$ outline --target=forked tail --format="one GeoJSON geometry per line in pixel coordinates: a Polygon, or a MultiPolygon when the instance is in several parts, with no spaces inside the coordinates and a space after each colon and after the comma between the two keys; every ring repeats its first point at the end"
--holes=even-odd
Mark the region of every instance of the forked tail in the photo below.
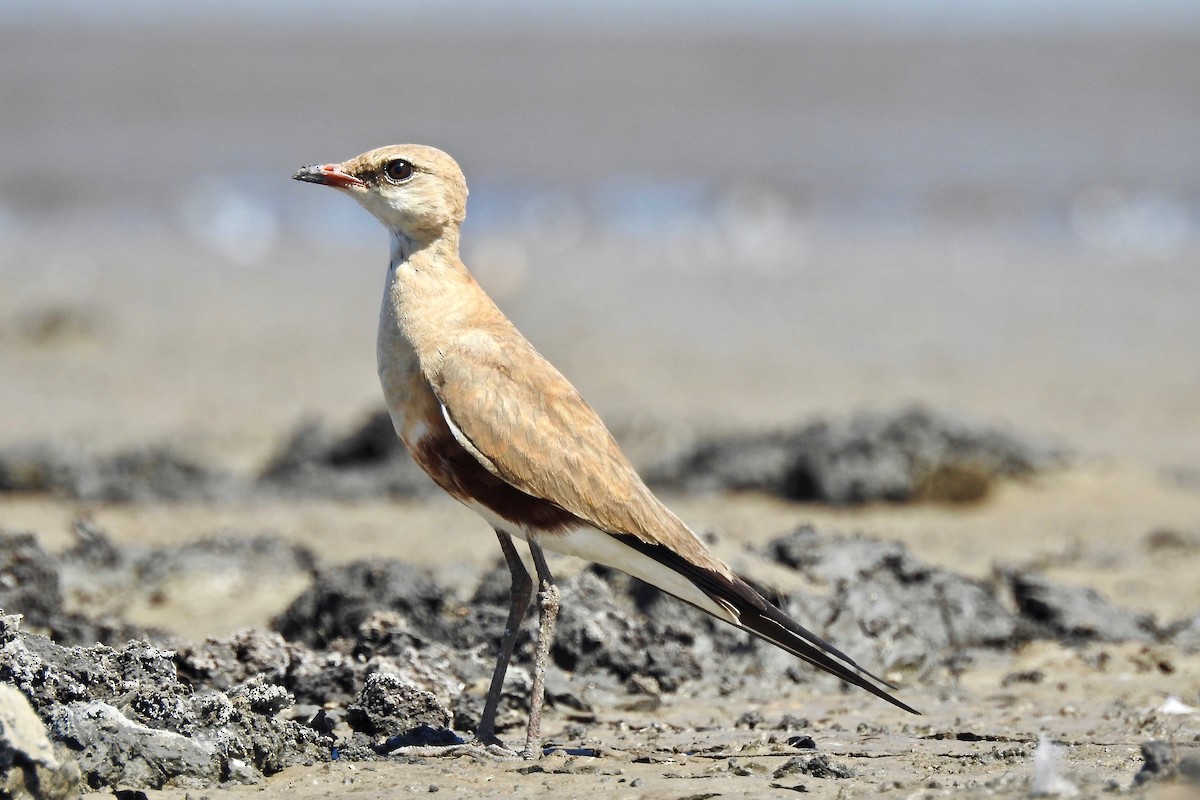
{"type": "Polygon", "coordinates": [[[804,628],[764,598],[743,580],[735,576],[731,579],[711,570],[695,565],[666,547],[646,542],[633,536],[619,536],[624,543],[685,577],[716,604],[729,612],[729,622],[829,673],[852,685],[859,687],[903,710],[913,714],[922,713],[888,693],[897,687],[862,668],[851,658],[829,643],[804,628]]]}

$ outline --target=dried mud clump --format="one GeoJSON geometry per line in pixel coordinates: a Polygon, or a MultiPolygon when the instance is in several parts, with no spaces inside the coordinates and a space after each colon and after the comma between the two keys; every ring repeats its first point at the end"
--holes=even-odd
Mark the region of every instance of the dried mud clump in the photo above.
{"type": "Polygon", "coordinates": [[[428,571],[400,562],[386,561],[360,561],[319,571],[313,584],[273,621],[273,628],[290,640],[301,642],[315,648],[327,648],[337,639],[354,637],[368,616],[377,611],[396,611],[407,619],[412,629],[422,636],[439,641],[447,641],[454,638],[444,611],[451,599],[443,588],[437,585],[428,571]]]}
{"type": "Polygon", "coordinates": [[[44,726],[24,696],[11,685],[0,683],[0,798],[37,798],[41,800],[65,800],[78,797],[82,781],[79,766],[64,745],[50,741],[44,726]]]}
{"type": "Polygon", "coordinates": [[[0,451],[0,492],[53,493],[79,500],[111,502],[208,501],[226,501],[246,496],[245,483],[226,472],[203,465],[163,445],[128,450],[109,456],[99,456],[81,449],[50,442],[33,442],[0,451]]]}
{"type": "Polygon", "coordinates": [[[19,608],[31,624],[41,627],[50,626],[54,617],[62,613],[62,595],[57,565],[54,559],[40,546],[34,534],[26,532],[12,533],[0,531],[0,608],[19,608]]]}
{"type": "Polygon", "coordinates": [[[563,585],[562,608],[552,650],[555,663],[564,671],[586,675],[607,672],[637,691],[676,692],[686,683],[701,678],[705,672],[696,651],[698,636],[685,626],[663,624],[639,614],[627,597],[615,595],[609,585],[594,573],[585,572],[563,585]]]}
{"type": "Polygon", "coordinates": [[[1151,782],[1168,781],[1178,781],[1189,786],[1194,790],[1200,790],[1200,748],[1181,746],[1165,741],[1156,740],[1143,743],[1140,749],[1144,764],[1134,778],[1134,786],[1141,786],[1151,782]]]}
{"type": "MultiPolygon", "coordinates": [[[[468,604],[422,569],[385,561],[318,568],[310,555],[270,536],[236,536],[151,551],[117,547],[93,526],[79,524],[76,545],[59,556],[48,555],[28,533],[0,537],[0,585],[7,612],[22,612],[56,637],[96,629],[87,616],[63,614],[64,596],[104,597],[117,586],[128,594],[154,590],[170,577],[244,570],[270,576],[281,568],[316,572],[312,585],[276,620],[277,631],[245,631],[203,643],[153,642],[144,634],[117,644],[70,647],[19,627],[17,616],[0,617],[0,679],[28,698],[53,742],[77,764],[87,786],[196,787],[256,780],[291,765],[326,759],[370,760],[410,745],[457,744],[479,719],[509,601],[506,570],[501,566],[484,576],[468,604]]],[[[1169,630],[1186,642],[1190,625],[1161,630],[1135,614],[1113,608],[1097,595],[1054,585],[1036,574],[1011,571],[990,584],[923,564],[898,543],[800,529],[772,541],[765,552],[780,564],[800,572],[819,590],[780,596],[760,587],[806,625],[875,670],[916,681],[979,650],[1005,648],[1039,636],[1076,642],[1165,639],[1169,630]]],[[[547,685],[548,704],[585,713],[594,708],[654,708],[666,694],[759,697],[764,674],[804,683],[834,680],[624,574],[593,567],[561,581],[562,606],[547,685]]],[[[537,613],[531,613],[518,640],[497,723],[500,731],[525,724],[537,613]]],[[[789,766],[784,777],[840,777],[834,764],[806,758],[789,766]]]]}
{"type": "MultiPolygon", "coordinates": [[[[82,563],[87,557],[82,549],[76,548],[57,558],[44,550],[33,533],[0,531],[0,610],[18,612],[23,616],[25,628],[43,632],[58,643],[93,642],[109,643],[144,636],[149,633],[110,615],[100,614],[92,616],[65,610],[65,596],[70,588],[70,569],[67,564],[82,563]]],[[[99,570],[90,577],[101,581],[106,572],[99,570]]]]}
{"type": "Polygon", "coordinates": [[[940,664],[949,664],[974,648],[1005,648],[1036,639],[1052,639],[1075,645],[1090,642],[1160,642],[1174,638],[1184,646],[1191,630],[1186,622],[1160,627],[1151,616],[1119,608],[1091,589],[1059,585],[1034,572],[1011,569],[1001,570],[999,582],[983,582],[925,564],[912,556],[902,544],[856,535],[846,537],[830,536],[807,525],[768,544],[767,556],[802,573],[809,580],[828,589],[824,595],[793,595],[785,605],[800,619],[809,621],[816,632],[858,658],[890,672],[921,673],[940,664]]]}
{"type": "Polygon", "coordinates": [[[920,672],[967,648],[1001,646],[1016,641],[1020,624],[988,585],[926,564],[913,557],[902,544],[859,536],[835,537],[805,526],[768,544],[767,553],[774,560],[804,574],[810,581],[829,588],[828,594],[794,598],[791,611],[814,624],[815,630],[864,663],[874,664],[888,671],[920,672]]]}
{"type": "MultiPolygon", "coordinates": [[[[679,491],[757,490],[800,501],[846,505],[877,501],[973,502],[985,497],[997,480],[1027,475],[1062,464],[1064,453],[1044,442],[942,413],[916,408],[893,413],[868,413],[817,421],[797,430],[710,438],[645,472],[650,484],[679,491]]],[[[52,442],[34,442],[0,451],[0,492],[49,492],[83,500],[116,502],[233,501],[258,494],[349,499],[420,496],[438,491],[400,445],[387,412],[379,409],[349,432],[340,432],[320,421],[304,421],[288,436],[258,475],[238,475],[194,460],[167,446],[143,447],[104,457],[52,442]]]]}
{"type": "Polygon", "coordinates": [[[407,745],[452,744],[459,741],[449,729],[451,718],[450,710],[432,692],[425,690],[403,677],[392,673],[377,672],[368,676],[356,701],[347,708],[346,719],[352,728],[372,741],[371,750],[383,754],[407,745]]]}
{"type": "Polygon", "coordinates": [[[435,487],[408,455],[399,441],[387,412],[380,410],[372,414],[361,426],[345,435],[339,435],[320,422],[306,420],[290,435],[259,476],[258,484],[261,489],[295,495],[328,497],[345,500],[369,497],[407,497],[435,491],[435,487]]]}
{"type": "Polygon", "coordinates": [[[1151,617],[1115,607],[1093,589],[1084,587],[1070,587],[1056,584],[1039,575],[1006,570],[1003,574],[1022,619],[1026,622],[1029,638],[1059,639],[1070,642],[1103,641],[1111,642],[1128,641],[1154,642],[1164,637],[1151,617]]]}
{"type": "Polygon", "coordinates": [[[164,786],[201,787],[226,781],[251,782],[295,763],[310,763],[327,757],[329,746],[316,731],[277,717],[281,708],[292,703],[285,690],[251,681],[229,692],[197,691],[178,679],[174,653],[136,640],[116,649],[103,646],[64,648],[41,636],[20,631],[17,617],[0,617],[0,678],[24,693],[49,729],[53,739],[66,745],[82,769],[86,785],[96,789],[127,785],[157,788],[164,786]]]}
{"type": "Polygon", "coordinates": [[[847,505],[879,501],[894,502],[928,501],[967,502],[982,499],[996,480],[1027,475],[1061,464],[1064,454],[1049,445],[1016,434],[925,409],[917,408],[889,414],[866,413],[842,419],[822,420],[795,431],[721,437],[702,442],[682,455],[649,471],[648,479],[658,486],[687,491],[748,490],[762,491],[792,500],[847,505]]]}
{"type": "Polygon", "coordinates": [[[119,615],[136,599],[146,602],[172,592],[205,592],[210,587],[228,588],[234,580],[246,586],[272,585],[289,578],[302,583],[315,571],[315,561],[310,551],[273,535],[231,531],[160,549],[118,548],[101,530],[87,521],[77,521],[74,527],[75,544],[56,556],[44,551],[33,534],[0,531],[0,609],[23,614],[23,630],[42,633],[58,644],[120,644],[134,637],[165,641],[165,633],[128,624],[119,615]]]}

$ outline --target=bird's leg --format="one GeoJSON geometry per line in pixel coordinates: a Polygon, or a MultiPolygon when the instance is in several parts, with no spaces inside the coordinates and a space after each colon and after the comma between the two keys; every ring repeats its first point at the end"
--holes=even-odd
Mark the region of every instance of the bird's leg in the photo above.
{"type": "MultiPolygon", "coordinates": [[[[510,593],[510,610],[500,644],[500,650],[474,742],[447,746],[413,746],[400,748],[396,753],[421,757],[455,757],[464,756],[510,760],[519,756],[504,746],[495,735],[495,722],[502,693],[504,679],[521,623],[530,605],[532,581],[512,542],[510,535],[497,529],[496,533],[512,578],[510,593]]],[[[520,757],[528,758],[523,752],[520,757]]]]}
{"type": "Polygon", "coordinates": [[[539,580],[538,602],[539,610],[539,624],[526,744],[522,757],[528,760],[541,756],[540,727],[541,715],[544,698],[545,673],[548,664],[555,625],[559,608],[559,592],[541,549],[534,536],[530,533],[528,542],[534,561],[539,580]]]}
{"type": "Polygon", "coordinates": [[[495,734],[495,723],[507,668],[510,662],[521,623],[525,616],[531,599],[532,581],[514,546],[510,535],[498,529],[496,533],[507,564],[511,574],[510,609],[500,644],[500,649],[480,722],[476,731],[476,739],[486,745],[500,744],[495,734]]]}

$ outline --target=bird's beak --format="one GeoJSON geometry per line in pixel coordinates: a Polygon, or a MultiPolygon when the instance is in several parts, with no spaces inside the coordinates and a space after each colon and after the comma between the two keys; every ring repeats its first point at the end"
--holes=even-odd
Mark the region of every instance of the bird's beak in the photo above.
{"type": "Polygon", "coordinates": [[[362,180],[341,170],[340,164],[310,164],[300,169],[293,175],[293,179],[301,181],[327,185],[337,188],[343,188],[362,187],[366,185],[362,180]]]}

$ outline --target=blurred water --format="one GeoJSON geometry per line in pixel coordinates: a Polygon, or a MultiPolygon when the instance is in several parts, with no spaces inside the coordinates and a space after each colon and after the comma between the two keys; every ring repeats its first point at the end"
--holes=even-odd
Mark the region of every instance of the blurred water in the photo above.
{"type": "Polygon", "coordinates": [[[164,0],[110,0],[103,4],[58,3],[41,0],[7,0],[3,13],[16,20],[74,20],[100,26],[116,26],[165,20],[218,20],[233,23],[264,20],[283,25],[320,23],[353,15],[361,19],[394,19],[398,10],[425,23],[432,18],[457,17],[456,23],[488,27],[536,24],[545,28],[585,26],[628,29],[648,25],[699,30],[748,30],[764,34],[786,28],[838,25],[951,30],[980,29],[1111,29],[1124,26],[1166,29],[1200,22],[1200,11],[1191,0],[1143,0],[1137,4],[1121,0],[923,0],[859,0],[852,4],[836,0],[748,0],[735,4],[714,0],[507,0],[408,0],[400,5],[393,0],[344,0],[335,6],[322,0],[212,0],[203,4],[164,0]]]}
{"type": "Polygon", "coordinates": [[[685,4],[417,3],[62,3],[7,0],[0,16],[0,369],[8,377],[0,415],[44,431],[71,419],[85,438],[116,429],[94,417],[123,402],[129,384],[154,377],[173,401],[137,410],[136,428],[244,426],[261,439],[308,407],[341,414],[376,400],[370,338],[387,243],[377,224],[346,198],[289,180],[296,167],[399,141],[435,143],[460,159],[472,189],[463,249],[472,268],[523,328],[604,409],[765,423],[825,409],[919,399],[1067,431],[1069,439],[1176,463],[1200,463],[1200,96],[1200,4],[1177,2],[896,2],[832,3],[685,4]],[[21,348],[21,315],[92,305],[108,321],[105,358],[21,348]]]}
{"type": "Polygon", "coordinates": [[[658,22],[641,31],[617,24],[629,16],[600,4],[499,4],[480,1],[402,6],[363,0],[332,14],[326,4],[269,2],[219,5],[124,2],[93,7],[9,1],[0,15],[0,140],[10,158],[0,179],[0,207],[8,216],[131,219],[197,231],[197,197],[226,228],[279,224],[280,235],[328,234],[333,219],[352,237],[362,228],[330,198],[299,195],[282,179],[301,162],[342,159],[371,146],[401,140],[434,142],[458,155],[472,179],[471,224],[482,230],[540,214],[536,209],[566,203],[586,227],[623,233],[708,227],[735,198],[764,191],[784,197],[796,216],[823,227],[915,233],[936,225],[984,224],[1017,236],[1075,237],[1087,245],[1168,248],[1193,240],[1200,217],[1200,46],[1199,5],[1165,0],[1147,4],[1054,2],[876,3],[829,21],[838,4],[758,2],[736,13],[713,3],[687,13],[673,1],[646,6],[658,22]],[[1106,192],[1125,197],[1135,212],[1088,216],[1106,192]],[[1097,232],[1119,216],[1119,235],[1097,232]],[[965,31],[948,25],[955,18],[975,20],[965,31]],[[543,25],[519,24],[531,14],[543,25]]]}

